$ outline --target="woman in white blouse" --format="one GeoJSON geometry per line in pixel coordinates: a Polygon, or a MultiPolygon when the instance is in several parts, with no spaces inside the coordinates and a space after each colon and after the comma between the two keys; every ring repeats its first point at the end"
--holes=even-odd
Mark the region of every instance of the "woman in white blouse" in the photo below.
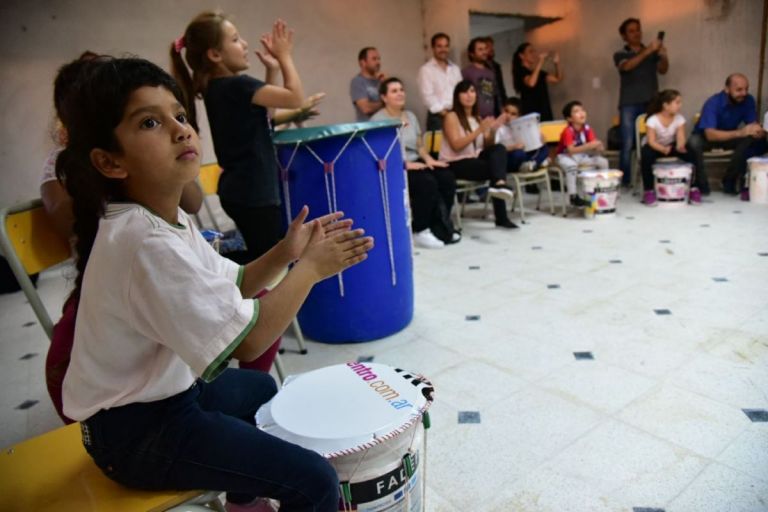
{"type": "MultiPolygon", "coordinates": [[[[653,166],[659,157],[675,157],[688,163],[695,164],[694,156],[688,149],[686,142],[685,127],[685,118],[679,113],[682,105],[681,94],[676,90],[668,89],[659,92],[649,104],[648,115],[646,122],[646,133],[641,150],[641,166],[644,188],[643,203],[649,206],[653,206],[657,203],[654,188],[653,166]]],[[[689,196],[690,202],[694,204],[701,204],[701,195],[698,188],[692,186],[689,196]]],[[[690,183],[696,183],[695,174],[695,168],[690,183]]]]}

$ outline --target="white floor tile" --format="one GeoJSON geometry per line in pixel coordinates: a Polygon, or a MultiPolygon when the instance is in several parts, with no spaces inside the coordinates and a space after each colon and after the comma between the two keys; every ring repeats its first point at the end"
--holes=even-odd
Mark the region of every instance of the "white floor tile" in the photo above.
{"type": "MultiPolygon", "coordinates": [[[[768,408],[768,257],[757,254],[768,251],[767,208],[714,193],[701,208],[644,208],[637,197],[621,196],[618,215],[604,219],[562,218],[533,210],[537,197],[526,194],[528,224],[515,231],[496,229],[490,221],[466,218],[462,242],[437,251],[419,250],[414,259],[414,320],[406,329],[384,339],[367,343],[334,345],[307,341],[308,355],[299,355],[295,341],[286,336],[282,360],[289,374],[366,357],[427,375],[435,386],[426,460],[427,510],[434,512],[481,511],[506,512],[632,512],[632,507],[663,507],[667,512],[768,510],[768,424],[750,422],[741,408],[768,408]],[[460,411],[479,411],[480,424],[458,424],[460,411]],[[575,361],[575,351],[592,351],[594,361],[575,361]],[[665,308],[673,314],[659,317],[653,310],[665,308]],[[467,321],[466,315],[480,315],[479,321],[467,321]]],[[[22,294],[0,295],[0,445],[4,446],[59,426],[44,385],[43,366],[48,341],[39,325],[22,326],[35,318],[22,294]],[[15,408],[27,399],[39,401],[26,411],[15,408]]],[[[60,268],[43,274],[38,288],[53,318],[57,318],[71,284],[72,268],[60,268]]],[[[481,207],[470,205],[470,214],[477,214],[481,207]]]]}
{"type": "Polygon", "coordinates": [[[636,427],[705,457],[714,458],[745,430],[750,422],[740,409],[720,403],[697,394],[669,385],[664,385],[626,408],[617,416],[624,421],[636,427]]]}
{"type": "Polygon", "coordinates": [[[667,505],[666,510],[677,512],[699,512],[707,510],[729,512],[761,512],[768,509],[768,487],[763,480],[756,480],[738,471],[713,463],[679,496],[667,505]]]}

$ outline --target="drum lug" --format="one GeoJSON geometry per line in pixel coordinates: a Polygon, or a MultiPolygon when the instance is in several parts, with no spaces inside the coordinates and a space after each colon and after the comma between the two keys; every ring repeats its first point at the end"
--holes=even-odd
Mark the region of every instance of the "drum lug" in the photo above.
{"type": "Polygon", "coordinates": [[[415,472],[413,457],[411,453],[406,453],[403,457],[403,466],[405,470],[407,477],[411,478],[415,472]]]}
{"type": "Polygon", "coordinates": [[[351,506],[352,505],[351,486],[349,480],[344,482],[340,482],[341,494],[341,498],[343,502],[351,506]]]}

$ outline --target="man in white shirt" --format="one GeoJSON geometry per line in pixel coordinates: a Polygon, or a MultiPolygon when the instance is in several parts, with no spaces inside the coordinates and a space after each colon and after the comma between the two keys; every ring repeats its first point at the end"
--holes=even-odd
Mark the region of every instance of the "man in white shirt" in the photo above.
{"type": "Polygon", "coordinates": [[[426,124],[426,131],[442,130],[443,116],[452,109],[454,87],[462,80],[461,70],[457,65],[449,60],[450,48],[450,37],[444,33],[437,33],[431,37],[431,45],[433,57],[420,67],[417,78],[418,86],[424,103],[428,109],[428,114],[426,124]]]}

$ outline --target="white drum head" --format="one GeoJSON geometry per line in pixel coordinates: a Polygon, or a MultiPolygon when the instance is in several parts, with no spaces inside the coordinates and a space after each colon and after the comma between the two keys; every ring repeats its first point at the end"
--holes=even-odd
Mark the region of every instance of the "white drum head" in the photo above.
{"type": "Polygon", "coordinates": [[[272,400],[260,408],[256,415],[257,426],[266,432],[314,451],[329,458],[362,450],[394,437],[418,421],[431,402],[432,385],[419,375],[376,363],[348,363],[323,368],[299,375],[289,380],[272,400]]]}

